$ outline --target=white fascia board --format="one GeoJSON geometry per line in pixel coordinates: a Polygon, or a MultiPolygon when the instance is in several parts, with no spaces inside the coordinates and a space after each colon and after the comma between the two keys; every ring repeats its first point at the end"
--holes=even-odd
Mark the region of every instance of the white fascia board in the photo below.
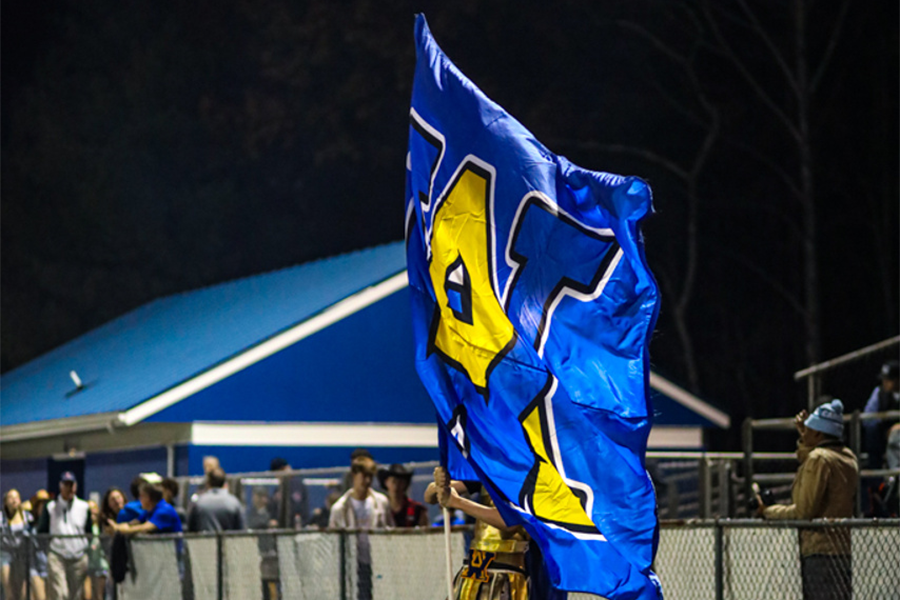
{"type": "Polygon", "coordinates": [[[196,423],[192,424],[191,443],[198,446],[271,446],[294,447],[379,447],[438,448],[438,434],[437,425],[382,423],[270,423],[247,424],[227,423],[196,423]]]}
{"type": "Polygon", "coordinates": [[[5,443],[63,435],[103,430],[111,430],[115,427],[121,426],[120,413],[116,412],[103,413],[57,419],[43,420],[11,425],[0,426],[0,442],[5,443]]]}
{"type": "MultiPolygon", "coordinates": [[[[250,424],[228,423],[193,423],[191,431],[191,443],[196,446],[251,446],[274,447],[347,447],[438,448],[438,432],[437,425],[383,423],[265,423],[250,424]]],[[[662,427],[651,428],[648,444],[650,448],[684,449],[699,450],[703,445],[701,427],[662,427]]]]}
{"type": "Polygon", "coordinates": [[[127,426],[131,426],[224,379],[298,342],[402,289],[408,285],[408,278],[406,270],[380,283],[365,289],[329,307],[316,315],[260,344],[245,351],[203,373],[137,405],[122,414],[122,422],[127,426]]]}
{"type": "Polygon", "coordinates": [[[652,388],[667,396],[722,428],[726,429],[730,427],[730,416],[705,402],[664,378],[651,371],[650,378],[650,384],[652,388]]]}
{"type": "Polygon", "coordinates": [[[702,429],[699,427],[673,427],[662,426],[658,427],[652,427],[650,433],[648,441],[648,448],[671,449],[682,449],[699,450],[703,448],[702,429]]]}

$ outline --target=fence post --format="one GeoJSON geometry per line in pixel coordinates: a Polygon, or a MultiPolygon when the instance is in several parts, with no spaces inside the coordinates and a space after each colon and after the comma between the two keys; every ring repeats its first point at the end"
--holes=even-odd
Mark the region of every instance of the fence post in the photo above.
{"type": "Polygon", "coordinates": [[[291,521],[291,495],[290,476],[282,475],[279,480],[280,499],[280,503],[278,508],[279,512],[279,526],[283,528],[292,528],[295,526],[291,521]]]}
{"type": "Polygon", "coordinates": [[[705,519],[710,518],[712,509],[712,493],[710,461],[705,455],[699,461],[699,500],[700,504],[699,511],[699,517],[705,519]]]}
{"type": "Polygon", "coordinates": [[[224,576],[223,553],[223,541],[221,532],[216,532],[217,580],[217,600],[224,600],[224,576]]]}
{"type": "Polygon", "coordinates": [[[340,596],[342,600],[347,600],[348,596],[347,596],[346,573],[347,573],[346,566],[347,557],[346,554],[346,538],[347,534],[344,530],[339,533],[340,547],[340,596]]]}
{"type": "Polygon", "coordinates": [[[861,447],[860,410],[858,409],[851,414],[850,425],[850,431],[849,442],[851,449],[859,460],[861,453],[861,447]]]}
{"type": "Polygon", "coordinates": [[[742,443],[744,455],[744,470],[745,506],[749,499],[753,497],[753,458],[752,460],[753,444],[752,438],[753,432],[752,419],[748,417],[744,421],[742,427],[742,443]]]}
{"type": "Polygon", "coordinates": [[[25,597],[27,600],[31,600],[31,578],[30,571],[32,554],[34,553],[37,547],[34,538],[30,535],[25,539],[26,550],[26,567],[25,571],[26,587],[25,591],[26,591],[25,597]]]}
{"type": "MultiPolygon", "coordinates": [[[[857,458],[858,464],[864,464],[861,459],[861,427],[860,410],[858,409],[853,411],[850,421],[850,437],[849,441],[851,449],[857,458]]],[[[862,495],[863,485],[861,480],[855,496],[854,517],[860,517],[862,513],[862,495]]]]}
{"type": "Polygon", "coordinates": [[[723,544],[723,528],[718,517],[715,521],[715,600],[723,600],[724,596],[724,567],[723,544]]]}
{"type": "Polygon", "coordinates": [[[817,395],[816,385],[817,383],[817,377],[816,373],[810,373],[807,377],[808,391],[807,389],[808,405],[807,409],[810,414],[814,411],[817,395]]]}
{"type": "Polygon", "coordinates": [[[726,518],[731,516],[731,511],[730,507],[731,499],[731,494],[730,461],[722,459],[717,462],[718,489],[719,491],[719,506],[718,511],[720,517],[726,518]]]}

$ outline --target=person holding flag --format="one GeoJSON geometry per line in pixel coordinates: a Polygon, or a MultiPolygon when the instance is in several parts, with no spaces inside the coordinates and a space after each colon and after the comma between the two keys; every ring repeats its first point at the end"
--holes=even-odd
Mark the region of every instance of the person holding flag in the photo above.
{"type": "MultiPolygon", "coordinates": [[[[407,164],[405,226],[417,370],[436,407],[443,464],[455,481],[479,480],[486,489],[503,524],[524,529],[543,561],[542,569],[554,590],[593,593],[612,600],[661,599],[660,582],[651,569],[658,539],[655,493],[645,466],[645,452],[653,415],[649,395],[649,341],[658,312],[659,291],[645,258],[639,223],[652,211],[649,187],[641,179],[585,170],[545,148],[532,134],[469,81],[438,48],[422,15],[416,18],[417,61],[411,102],[407,164]]],[[[443,492],[444,503],[469,505],[443,492]]]]}
{"type": "Polygon", "coordinates": [[[550,588],[544,576],[539,554],[529,543],[530,538],[522,526],[508,527],[487,492],[479,482],[451,481],[447,472],[443,467],[437,467],[434,472],[434,480],[425,491],[425,501],[431,504],[440,503],[442,507],[452,510],[459,510],[476,519],[475,530],[466,561],[453,580],[453,600],[527,600],[534,597],[543,600],[565,600],[566,594],[550,588]],[[478,503],[461,496],[462,493],[474,493],[480,490],[483,503],[478,503]]]}

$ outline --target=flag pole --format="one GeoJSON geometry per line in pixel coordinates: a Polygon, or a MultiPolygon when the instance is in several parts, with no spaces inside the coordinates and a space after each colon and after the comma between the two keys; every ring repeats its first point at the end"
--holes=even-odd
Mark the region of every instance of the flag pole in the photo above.
{"type": "Polygon", "coordinates": [[[444,526],[446,557],[446,570],[447,600],[453,600],[452,558],[451,553],[451,531],[450,512],[447,507],[442,507],[444,526]]]}

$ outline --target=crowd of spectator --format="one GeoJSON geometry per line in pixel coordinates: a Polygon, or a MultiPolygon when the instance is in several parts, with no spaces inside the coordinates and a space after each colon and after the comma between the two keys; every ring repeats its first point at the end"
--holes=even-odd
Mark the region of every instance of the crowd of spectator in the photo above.
{"type": "MultiPolygon", "coordinates": [[[[98,502],[80,499],[77,477],[69,470],[61,475],[57,490],[40,490],[24,501],[19,491],[11,488],[3,495],[0,519],[0,592],[6,600],[107,600],[128,569],[127,537],[137,534],[175,534],[183,532],[261,531],[282,528],[354,529],[357,540],[357,596],[362,599],[370,598],[372,570],[368,529],[429,526],[427,508],[408,496],[413,473],[398,463],[381,469],[368,449],[358,449],[351,452],[349,469],[343,481],[331,486],[323,505],[310,511],[308,490],[301,476],[280,480],[291,473],[292,467],[284,458],[274,458],[268,468],[279,480],[277,485],[251,487],[246,504],[229,489],[227,475],[216,456],[203,457],[204,479],[186,503],[177,500],[186,491],[177,480],[152,473],[138,474],[129,485],[130,498],[120,487],[109,487],[98,502]],[[384,493],[372,488],[376,479],[384,493]]],[[[805,411],[797,416],[799,467],[790,504],[768,506],[757,496],[758,514],[768,519],[850,518],[859,488],[857,457],[844,445],[843,402],[831,399],[809,416],[805,411]]],[[[868,458],[868,469],[900,469],[900,424],[880,414],[900,408],[900,367],[896,360],[884,363],[863,412],[875,417],[864,421],[863,450],[868,458]]],[[[826,581],[828,587],[850,591],[848,540],[815,532],[804,532],[801,541],[805,591],[826,581]],[[833,569],[837,558],[843,568],[833,569]],[[836,573],[840,580],[827,580],[836,573]]],[[[892,475],[862,489],[871,496],[868,516],[895,517],[898,512],[898,476],[892,475]]],[[[259,546],[266,598],[277,598],[277,554],[274,536],[259,535],[259,546]]]]}
{"type": "MultiPolygon", "coordinates": [[[[9,489],[3,497],[3,509],[0,513],[0,556],[2,560],[2,596],[3,600],[105,600],[113,597],[115,583],[123,581],[129,568],[127,538],[138,535],[277,529],[283,523],[295,528],[350,528],[360,530],[388,527],[428,526],[428,513],[423,505],[407,497],[412,472],[397,463],[380,471],[371,453],[360,448],[352,453],[350,468],[344,481],[331,486],[324,504],[310,513],[308,492],[302,478],[292,476],[286,485],[252,487],[246,507],[228,488],[228,478],[216,456],[203,458],[205,477],[185,506],[177,501],[182,489],[178,480],[153,473],[140,473],[129,485],[130,499],[121,487],[109,487],[97,502],[79,497],[78,481],[73,471],[64,472],[53,495],[42,489],[24,503],[18,490],[9,489]],[[376,476],[387,495],[371,488],[376,476]],[[282,499],[282,490],[287,490],[288,498],[282,499]]],[[[277,560],[275,542],[271,536],[259,536],[261,562],[271,581],[277,579],[277,560]]],[[[360,539],[360,571],[365,589],[370,587],[371,570],[365,534],[360,539]]],[[[291,472],[291,465],[282,458],[274,458],[269,466],[275,474],[291,472]]],[[[264,597],[277,598],[277,589],[271,584],[264,597]]]]}

